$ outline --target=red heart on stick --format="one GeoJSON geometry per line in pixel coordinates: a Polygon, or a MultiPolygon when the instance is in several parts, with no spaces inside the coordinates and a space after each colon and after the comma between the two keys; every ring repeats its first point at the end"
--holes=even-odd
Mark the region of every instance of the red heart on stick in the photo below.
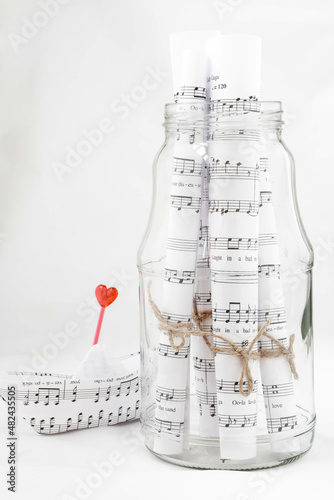
{"type": "Polygon", "coordinates": [[[100,285],[96,287],[95,294],[98,301],[102,308],[103,307],[107,307],[116,300],[116,299],[118,295],[118,291],[116,288],[112,287],[108,289],[105,285],[100,285]]]}

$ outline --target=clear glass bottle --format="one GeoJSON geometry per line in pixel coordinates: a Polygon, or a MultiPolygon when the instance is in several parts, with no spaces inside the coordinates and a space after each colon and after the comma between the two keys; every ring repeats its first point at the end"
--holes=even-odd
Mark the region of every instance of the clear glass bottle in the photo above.
{"type": "MultiPolygon", "coordinates": [[[[140,281],[141,351],[141,422],[147,448],[164,460],[183,466],[211,469],[247,470],[278,466],[294,461],[309,450],[313,442],[315,419],[313,388],[312,278],[313,253],[302,224],[296,199],[294,165],[293,157],[281,139],[282,121],[281,102],[260,102],[248,116],[225,116],[207,108],[203,103],[193,102],[188,104],[166,104],[165,109],[165,142],[155,158],[153,170],[153,195],[150,219],[137,256],[140,281]],[[257,158],[254,171],[246,171],[241,163],[232,165],[227,161],[219,166],[234,175],[256,176],[258,168],[265,184],[260,194],[259,212],[263,204],[273,203],[276,228],[260,233],[258,240],[233,241],[232,237],[225,244],[231,249],[253,246],[260,250],[262,244],[266,250],[278,239],[279,265],[259,256],[257,269],[260,289],[270,291],[272,327],[280,329],[285,320],[289,335],[294,333],[293,353],[298,379],[286,383],[281,379],[277,385],[270,374],[272,369],[278,371],[285,360],[261,359],[262,366],[257,381],[257,424],[238,410],[239,417],[220,417],[213,425],[208,418],[208,425],[201,428],[199,417],[204,402],[212,417],[217,418],[217,400],[209,401],[210,394],[202,395],[195,372],[204,361],[198,355],[198,338],[191,335],[190,346],[185,357],[189,359],[188,372],[180,369],[181,388],[172,391],[161,388],[161,367],[158,356],[165,362],[169,355],[165,344],[165,352],[161,351],[161,329],[151,298],[158,310],[164,312],[165,281],[174,281],[168,251],[176,240],[170,238],[171,210],[179,216],[184,206],[195,203],[188,197],[171,201],[171,185],[176,186],[175,173],[196,176],[194,170],[201,164],[215,175],[212,154],[215,134],[257,134],[258,139],[249,150],[249,158],[253,153],[257,158]],[[225,459],[218,433],[218,425],[226,428],[222,431],[229,433],[228,426],[233,427],[233,419],[242,434],[245,427],[253,425],[254,445],[250,454],[231,450],[225,459]],[[160,406],[171,412],[181,412],[183,422],[178,428],[172,417],[168,419],[157,418],[160,406]],[[296,410],[295,416],[276,409],[284,397],[290,397],[296,410]],[[175,158],[175,149],[182,152],[182,141],[191,145],[192,153],[188,162],[175,158]],[[268,277],[272,272],[280,280],[280,289],[270,289],[268,277]],[[164,432],[164,441],[162,446],[159,440],[164,432]],[[268,420],[272,408],[273,418],[268,420]],[[180,432],[183,440],[180,446],[180,432]]],[[[214,244],[198,220],[198,210],[193,210],[190,219],[180,224],[199,224],[199,242],[193,289],[206,292],[210,289],[211,272],[199,263],[210,259],[210,245],[214,244]]],[[[239,317],[231,320],[231,311],[223,311],[226,323],[230,321],[242,322],[240,314],[250,314],[250,309],[243,311],[233,310],[239,317]]],[[[269,351],[277,345],[269,340],[256,344],[257,350],[269,351]]],[[[207,370],[200,367],[205,378],[215,369],[206,361],[207,370]]],[[[212,313],[212,322],[205,331],[212,331],[217,311],[212,313]]],[[[246,142],[240,146],[247,159],[247,147],[252,143],[246,142]]],[[[241,390],[235,380],[234,389],[225,389],[236,393],[241,390]]],[[[265,321],[268,315],[263,311],[257,314],[265,321]]],[[[174,357],[182,357],[181,350],[173,351],[174,357]]],[[[252,400],[253,393],[244,399],[246,404],[252,400]]],[[[231,211],[231,205],[222,209],[221,213],[231,211]]],[[[238,392],[239,400],[230,399],[231,404],[243,400],[238,392]]],[[[164,316],[165,320],[173,322],[178,319],[164,316]]],[[[260,302],[266,302],[267,297],[260,294],[260,302]]],[[[174,370],[176,365],[173,360],[170,369],[174,370]]],[[[209,196],[215,193],[211,185],[209,196]]],[[[189,270],[195,264],[189,261],[189,270]]],[[[183,278],[190,280],[190,274],[183,278]]],[[[176,338],[175,345],[181,341],[176,338]]]]}

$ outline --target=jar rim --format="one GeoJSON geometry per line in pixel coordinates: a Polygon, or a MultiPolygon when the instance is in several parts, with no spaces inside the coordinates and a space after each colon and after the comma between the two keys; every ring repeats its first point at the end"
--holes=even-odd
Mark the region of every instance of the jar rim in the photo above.
{"type": "Polygon", "coordinates": [[[262,101],[247,99],[229,99],[210,102],[198,99],[199,100],[190,100],[187,102],[165,103],[165,127],[175,124],[189,124],[200,127],[207,127],[215,123],[228,125],[229,123],[246,122],[250,124],[256,122],[265,125],[271,125],[277,128],[281,127],[283,123],[282,118],[283,110],[281,101],[262,101]]]}

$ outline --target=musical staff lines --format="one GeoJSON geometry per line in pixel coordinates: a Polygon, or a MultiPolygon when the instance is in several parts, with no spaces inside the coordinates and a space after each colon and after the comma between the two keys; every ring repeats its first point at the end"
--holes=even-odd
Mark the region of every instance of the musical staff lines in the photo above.
{"type": "Polygon", "coordinates": [[[233,99],[229,99],[223,100],[219,99],[210,101],[210,105],[209,107],[211,112],[221,113],[224,116],[239,114],[245,114],[251,112],[259,113],[260,109],[260,104],[255,96],[250,96],[246,99],[239,98],[233,99]]]}
{"type": "Polygon", "coordinates": [[[259,196],[260,201],[259,206],[260,207],[261,207],[266,204],[271,204],[273,200],[272,199],[272,191],[260,191],[259,196]]]}
{"type": "Polygon", "coordinates": [[[239,415],[225,415],[219,416],[219,426],[222,427],[243,428],[246,427],[255,427],[257,423],[257,415],[256,413],[254,414],[249,414],[241,416],[239,415]]]}
{"type": "Polygon", "coordinates": [[[193,284],[195,279],[195,271],[181,271],[174,269],[170,269],[166,268],[165,271],[165,281],[181,284],[193,284]]]}
{"type": "Polygon", "coordinates": [[[210,305],[211,303],[211,292],[196,292],[195,295],[196,304],[199,305],[210,305]]]}
{"type": "Polygon", "coordinates": [[[120,382],[120,383],[101,388],[100,387],[80,389],[80,386],[76,385],[72,388],[66,388],[66,386],[59,388],[46,387],[23,390],[17,390],[17,399],[22,401],[25,406],[32,404],[40,404],[45,406],[52,405],[58,406],[61,401],[69,401],[74,403],[78,400],[93,400],[96,404],[100,401],[109,401],[110,397],[129,396],[131,392],[137,393],[139,390],[139,377],[134,377],[132,379],[120,382]]]}
{"type": "MultiPolygon", "coordinates": [[[[217,380],[216,383],[216,390],[221,393],[224,394],[239,394],[240,392],[239,381],[217,380]]],[[[257,393],[258,389],[258,381],[254,379],[254,383],[252,393],[257,393]]],[[[247,392],[248,386],[248,381],[244,381],[242,385],[243,385],[243,390],[247,392]]]]}
{"type": "Polygon", "coordinates": [[[260,246],[271,245],[277,245],[278,243],[277,233],[264,233],[259,235],[259,244],[260,246]]]}
{"type": "Polygon", "coordinates": [[[281,268],[280,264],[266,264],[264,265],[259,265],[258,268],[258,272],[260,276],[268,277],[275,276],[280,277],[280,274],[281,268]]]}
{"type": "Polygon", "coordinates": [[[248,284],[252,285],[258,283],[258,273],[255,274],[250,272],[239,272],[232,270],[228,273],[225,273],[217,271],[213,271],[211,274],[212,278],[216,283],[223,284],[227,284],[229,283],[243,285],[248,285],[248,284]]]}
{"type": "Polygon", "coordinates": [[[198,214],[201,206],[201,198],[198,198],[190,196],[170,195],[170,204],[171,208],[175,208],[179,211],[183,209],[186,209],[195,210],[198,214]]]}
{"type": "MultiPolygon", "coordinates": [[[[263,340],[263,336],[261,339],[257,341],[258,350],[264,349],[265,350],[270,350],[277,349],[277,343],[270,339],[267,339],[263,340]]],[[[285,348],[288,348],[288,341],[287,337],[282,337],[284,338],[277,338],[278,341],[282,344],[283,344],[285,348]]]]}
{"type": "Polygon", "coordinates": [[[201,99],[205,100],[206,98],[206,88],[204,87],[190,86],[181,86],[179,91],[174,94],[175,102],[179,102],[180,98],[182,101],[187,99],[191,100],[196,99],[201,99]]]}
{"type": "Polygon", "coordinates": [[[285,430],[291,429],[292,431],[297,425],[297,418],[296,414],[291,416],[272,418],[267,418],[267,424],[268,432],[270,433],[281,432],[285,430]]]}
{"type": "Polygon", "coordinates": [[[256,130],[223,130],[219,129],[215,131],[208,134],[208,139],[214,141],[220,141],[229,140],[238,141],[242,140],[247,141],[254,141],[258,142],[260,139],[260,133],[256,130]]]}
{"type": "Polygon", "coordinates": [[[134,408],[128,407],[124,409],[121,405],[116,413],[110,412],[104,417],[104,411],[100,410],[96,416],[91,414],[86,417],[85,418],[82,412],[78,413],[77,419],[69,418],[65,422],[57,423],[56,418],[51,416],[49,419],[39,419],[31,418],[28,422],[38,434],[55,434],[77,430],[97,427],[102,426],[108,426],[127,421],[136,419],[139,417],[140,407],[140,402],[138,399],[134,408]]]}
{"type": "Polygon", "coordinates": [[[180,436],[184,429],[184,422],[174,422],[157,418],[155,418],[155,427],[157,432],[160,433],[166,433],[176,437],[176,438],[180,437],[180,436]]]}
{"type": "Polygon", "coordinates": [[[255,238],[248,238],[246,237],[242,238],[220,237],[210,237],[209,241],[211,249],[226,250],[237,250],[258,251],[258,240],[255,238]]]}
{"type": "Polygon", "coordinates": [[[193,365],[195,370],[202,371],[206,373],[214,373],[215,371],[215,364],[213,359],[202,359],[194,356],[193,361],[193,365]]]}
{"type": "Polygon", "coordinates": [[[209,200],[209,209],[210,213],[216,212],[220,212],[221,216],[230,212],[239,213],[245,213],[251,216],[257,216],[259,211],[259,205],[258,201],[250,200],[209,200]]]}
{"type": "MultiPolygon", "coordinates": [[[[229,343],[218,338],[214,338],[214,344],[225,349],[231,349],[231,347],[229,343]]],[[[244,349],[248,348],[248,347],[250,344],[250,340],[246,339],[239,342],[237,341],[233,341],[233,344],[237,347],[244,349]]],[[[256,350],[257,346],[257,343],[255,343],[253,349],[254,350],[256,350]]],[[[226,353],[226,355],[231,355],[227,353],[226,353]]]]}
{"type": "Polygon", "coordinates": [[[185,252],[197,252],[197,240],[189,240],[183,239],[173,238],[169,237],[167,241],[167,246],[166,244],[167,249],[185,252]]]}
{"type": "Polygon", "coordinates": [[[208,239],[208,231],[209,229],[207,225],[203,226],[201,220],[201,223],[199,233],[199,241],[203,241],[201,240],[207,241],[208,239]]]}
{"type": "Polygon", "coordinates": [[[172,323],[184,323],[188,322],[189,323],[191,322],[191,318],[190,317],[186,315],[174,314],[163,312],[163,315],[166,321],[172,323]]]}
{"type": "Polygon", "coordinates": [[[158,351],[159,351],[159,355],[176,359],[183,359],[188,358],[189,351],[189,347],[182,347],[177,350],[176,350],[172,347],[169,345],[160,343],[158,351]]]}
{"type": "Polygon", "coordinates": [[[287,383],[280,384],[274,385],[268,385],[262,384],[263,392],[263,396],[268,398],[277,397],[292,396],[294,393],[294,389],[292,381],[287,383]]]}
{"type": "Polygon", "coordinates": [[[264,157],[260,157],[262,158],[259,158],[259,162],[260,172],[267,172],[268,168],[268,158],[264,157]]]}
{"type": "Polygon", "coordinates": [[[247,324],[250,323],[254,324],[257,323],[257,309],[252,310],[252,309],[248,304],[248,307],[242,310],[240,302],[229,302],[229,306],[225,309],[214,307],[212,310],[212,318],[213,322],[217,321],[227,323],[243,323],[247,324]]]}
{"type": "Polygon", "coordinates": [[[174,157],[173,162],[173,173],[176,175],[200,176],[202,175],[202,162],[196,162],[195,160],[186,158],[174,157]]]}
{"type": "Polygon", "coordinates": [[[264,324],[270,317],[271,320],[271,325],[277,324],[281,324],[286,322],[286,312],[284,307],[276,307],[278,308],[263,309],[259,310],[258,313],[258,321],[260,324],[264,324]]]}
{"type": "Polygon", "coordinates": [[[176,402],[182,402],[186,401],[187,392],[186,388],[185,390],[180,390],[167,388],[165,387],[157,386],[156,391],[156,401],[161,402],[161,400],[171,401],[176,402]]]}
{"type": "Polygon", "coordinates": [[[250,180],[254,181],[259,179],[259,165],[252,166],[248,166],[244,165],[240,162],[233,164],[228,160],[221,164],[219,159],[211,158],[208,174],[210,180],[215,179],[231,179],[246,180],[250,180]]]}
{"type": "Polygon", "coordinates": [[[198,403],[202,405],[207,405],[211,406],[214,411],[211,415],[212,416],[216,415],[215,414],[215,410],[217,403],[217,397],[216,393],[212,393],[202,392],[197,390],[196,393],[198,403]]]}

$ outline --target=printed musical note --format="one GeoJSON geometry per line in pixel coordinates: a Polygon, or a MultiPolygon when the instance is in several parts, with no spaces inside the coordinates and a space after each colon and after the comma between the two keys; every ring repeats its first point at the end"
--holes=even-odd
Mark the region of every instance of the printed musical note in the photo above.
{"type": "Polygon", "coordinates": [[[156,400],[160,403],[162,399],[168,401],[172,400],[175,402],[185,401],[187,392],[186,390],[181,390],[165,388],[166,387],[157,386],[156,393],[156,400]]]}
{"type": "Polygon", "coordinates": [[[184,158],[174,157],[173,164],[173,171],[175,175],[201,176],[202,172],[202,162],[196,162],[195,160],[191,159],[184,158]]]}
{"type": "Polygon", "coordinates": [[[238,114],[243,114],[251,112],[259,113],[260,109],[260,104],[255,96],[251,96],[245,99],[240,98],[232,99],[219,99],[210,101],[210,111],[214,113],[219,113],[225,116],[233,115],[238,114]]]}
{"type": "Polygon", "coordinates": [[[279,397],[293,395],[294,393],[294,389],[292,381],[287,383],[280,384],[274,385],[266,385],[262,384],[263,392],[264,397],[279,397]]]}
{"type": "MultiPolygon", "coordinates": [[[[277,344],[273,340],[265,338],[266,337],[261,337],[261,339],[257,342],[259,350],[264,349],[262,350],[277,349],[277,344]]],[[[277,339],[284,347],[288,348],[288,341],[286,337],[281,337],[283,338],[277,338],[277,339]]]]}
{"type": "Polygon", "coordinates": [[[159,433],[163,432],[171,434],[175,434],[176,437],[179,437],[181,432],[183,431],[184,426],[184,422],[174,422],[157,418],[155,419],[156,423],[156,431],[159,433]]]}
{"type": "MultiPolygon", "coordinates": [[[[33,399],[35,404],[42,403],[46,406],[50,404],[49,403],[53,401],[55,405],[59,405],[60,389],[54,388],[39,388],[37,393],[35,394],[33,399]]],[[[26,400],[26,405],[29,404],[29,400],[26,400]]]]}
{"type": "Polygon", "coordinates": [[[71,401],[74,402],[76,401],[77,397],[77,386],[75,386],[72,392],[72,397],[71,401]]]}
{"type": "MultiPolygon", "coordinates": [[[[232,394],[240,393],[240,390],[239,381],[235,381],[223,380],[222,379],[216,381],[216,388],[217,392],[219,392],[223,394],[232,394]]],[[[251,394],[256,394],[258,390],[258,381],[254,379],[253,385],[253,389],[251,394]]],[[[248,386],[248,382],[244,381],[242,385],[243,385],[243,390],[247,392],[248,386]]]]}
{"type": "Polygon", "coordinates": [[[251,427],[255,427],[257,423],[257,413],[253,413],[255,414],[237,415],[230,415],[224,416],[226,415],[219,416],[219,426],[222,427],[231,427],[236,428],[251,427]]]}
{"type": "MultiPolygon", "coordinates": [[[[208,226],[203,226],[201,221],[200,229],[199,234],[199,241],[206,240],[208,240],[208,226]]],[[[197,240],[196,243],[197,245],[197,240]]]]}
{"type": "Polygon", "coordinates": [[[28,405],[29,403],[29,389],[26,394],[24,396],[23,403],[24,405],[28,405]]]}
{"type": "Polygon", "coordinates": [[[166,267],[165,272],[165,280],[169,282],[183,284],[193,284],[195,279],[195,271],[179,271],[175,269],[167,269],[166,267]]]}
{"type": "Polygon", "coordinates": [[[217,200],[213,199],[209,201],[209,209],[210,213],[218,212],[222,215],[235,212],[240,213],[246,213],[251,216],[255,216],[258,215],[259,205],[258,201],[250,200],[217,200]]]}
{"type": "Polygon", "coordinates": [[[189,350],[187,347],[183,347],[176,350],[172,347],[169,345],[164,344],[160,343],[159,348],[159,354],[166,357],[171,357],[177,359],[186,359],[188,356],[189,350]]]}
{"type": "Polygon", "coordinates": [[[271,321],[271,326],[275,325],[276,324],[281,324],[286,322],[286,312],[284,307],[276,307],[268,309],[263,309],[258,311],[258,321],[261,323],[265,323],[270,317],[271,321]]]}
{"type": "Polygon", "coordinates": [[[197,399],[200,404],[205,405],[203,404],[208,405],[216,407],[217,401],[217,397],[216,393],[210,393],[198,391],[196,391],[197,399]]]}
{"type": "Polygon", "coordinates": [[[245,180],[249,180],[253,181],[259,179],[259,165],[250,165],[248,166],[244,165],[240,162],[232,163],[228,160],[221,164],[219,159],[211,158],[208,174],[210,180],[215,179],[234,179],[238,181],[245,180]]]}
{"type": "Polygon", "coordinates": [[[187,209],[194,210],[198,213],[200,209],[201,203],[201,198],[197,198],[190,196],[171,195],[170,198],[170,204],[171,208],[175,208],[179,211],[182,209],[187,209]]]}
{"type": "Polygon", "coordinates": [[[265,204],[272,203],[272,192],[270,191],[260,191],[260,200],[259,207],[261,207],[265,204]]]}
{"type": "Polygon", "coordinates": [[[211,292],[205,292],[201,293],[197,292],[195,295],[195,298],[197,305],[207,305],[211,303],[211,292]]]}
{"type": "Polygon", "coordinates": [[[260,172],[267,172],[268,168],[268,158],[267,158],[261,157],[263,158],[259,158],[259,162],[260,172]]]}
{"type": "Polygon", "coordinates": [[[242,238],[220,237],[211,237],[209,240],[211,249],[228,250],[237,250],[258,251],[258,239],[254,238],[242,238]]]}
{"type": "Polygon", "coordinates": [[[164,313],[163,311],[163,315],[167,323],[189,323],[191,322],[191,318],[190,317],[185,315],[172,314],[164,313]]]}
{"type": "Polygon", "coordinates": [[[99,387],[95,395],[94,401],[96,404],[99,400],[100,396],[100,389],[99,387]]]}
{"type": "Polygon", "coordinates": [[[295,414],[291,416],[272,418],[267,418],[267,422],[268,432],[270,433],[281,432],[285,430],[291,429],[292,431],[297,425],[297,418],[295,414]]]}
{"type": "MultiPolygon", "coordinates": [[[[121,377],[114,376],[110,378],[95,380],[63,379],[57,375],[46,375],[42,378],[38,373],[27,373],[25,379],[20,372],[15,372],[9,376],[17,388],[16,394],[19,414],[40,434],[54,434],[98,426],[116,424],[118,420],[123,421],[139,417],[139,400],[138,396],[139,386],[138,368],[135,368],[134,360],[130,361],[128,375],[122,373],[121,377]],[[112,424],[103,416],[112,413],[117,415],[117,410],[123,405],[127,409],[121,416],[112,420],[112,424]]],[[[0,384],[0,397],[2,397],[7,389],[0,384]]]]}
{"type": "Polygon", "coordinates": [[[258,268],[259,275],[262,275],[266,277],[275,276],[280,277],[280,264],[266,264],[264,265],[259,265],[258,268]]]}
{"type": "Polygon", "coordinates": [[[183,101],[189,99],[191,100],[196,99],[201,99],[205,100],[206,98],[206,87],[188,86],[182,85],[184,86],[181,86],[179,91],[174,94],[175,102],[179,102],[181,100],[183,101]]]}
{"type": "Polygon", "coordinates": [[[214,373],[215,371],[215,365],[214,360],[206,359],[201,359],[197,357],[193,357],[194,365],[194,369],[208,373],[209,372],[214,373]]]}
{"type": "Polygon", "coordinates": [[[212,317],[213,321],[216,322],[218,321],[228,323],[232,322],[235,323],[249,323],[256,324],[258,320],[258,316],[256,307],[252,308],[248,305],[248,307],[243,309],[241,308],[240,303],[234,302],[229,302],[228,308],[224,309],[216,308],[218,307],[213,308],[212,317]]]}

